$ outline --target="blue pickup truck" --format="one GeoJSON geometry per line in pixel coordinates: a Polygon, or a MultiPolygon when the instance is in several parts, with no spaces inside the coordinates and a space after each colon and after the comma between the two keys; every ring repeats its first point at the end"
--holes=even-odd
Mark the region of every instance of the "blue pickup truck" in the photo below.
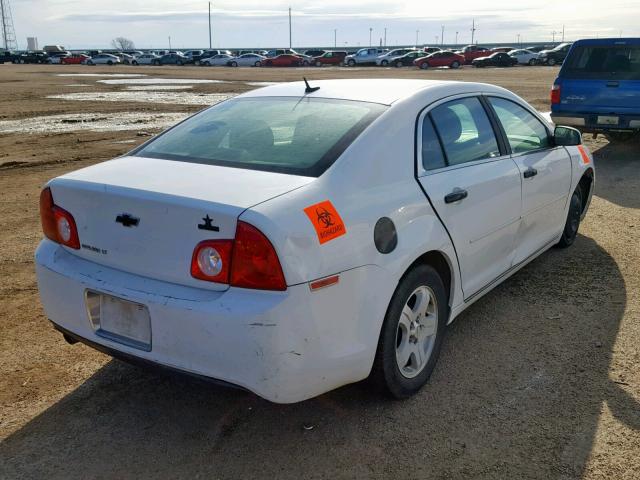
{"type": "Polygon", "coordinates": [[[569,52],[555,81],[551,93],[551,116],[554,123],[575,127],[583,132],[602,133],[611,141],[622,141],[640,138],[640,38],[617,38],[615,39],[589,39],[576,41],[569,52]]]}

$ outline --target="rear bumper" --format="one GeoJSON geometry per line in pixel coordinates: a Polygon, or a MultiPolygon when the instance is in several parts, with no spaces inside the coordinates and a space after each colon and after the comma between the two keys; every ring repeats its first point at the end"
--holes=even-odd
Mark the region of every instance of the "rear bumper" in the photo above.
{"type": "Polygon", "coordinates": [[[46,314],[58,329],[96,348],[130,360],[153,364],[220,381],[247,389],[268,400],[279,403],[291,403],[307,399],[343,385],[366,378],[371,370],[384,309],[369,294],[373,282],[385,281],[385,276],[379,267],[367,266],[341,273],[339,285],[312,292],[307,284],[291,286],[284,292],[269,292],[235,288],[219,292],[171,284],[108,268],[77,257],[51,241],[43,240],[36,252],[36,270],[41,299],[46,314]],[[96,334],[88,318],[85,295],[87,288],[146,305],[151,318],[152,350],[143,351],[96,334]]]}
{"type": "Polygon", "coordinates": [[[581,113],[557,111],[551,111],[551,120],[557,125],[572,126],[584,132],[632,131],[640,131],[640,113],[636,115],[627,114],[581,113]],[[604,116],[612,117],[618,117],[618,124],[604,124],[598,121],[598,117],[604,116]]]}

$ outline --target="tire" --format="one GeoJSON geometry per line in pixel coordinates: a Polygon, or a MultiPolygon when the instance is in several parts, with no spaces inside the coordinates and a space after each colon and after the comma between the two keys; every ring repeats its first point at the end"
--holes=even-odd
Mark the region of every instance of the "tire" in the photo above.
{"type": "Polygon", "coordinates": [[[305,59],[302,63],[303,66],[309,66],[309,62],[306,60],[305,59]]]}
{"type": "Polygon", "coordinates": [[[458,69],[460,67],[460,63],[458,61],[454,61],[451,65],[450,68],[454,69],[458,69]]]}
{"type": "Polygon", "coordinates": [[[429,66],[427,62],[423,62],[422,64],[421,62],[420,69],[424,69],[425,70],[429,68],[429,66]]]}
{"type": "Polygon", "coordinates": [[[582,211],[582,193],[580,187],[578,186],[571,197],[569,207],[567,218],[561,239],[556,245],[559,248],[567,248],[573,244],[577,235],[580,223],[582,211]]]}
{"type": "Polygon", "coordinates": [[[153,63],[154,66],[160,66],[161,64],[162,63],[158,60],[154,60],[153,63]]]}
{"type": "Polygon", "coordinates": [[[388,60],[382,60],[381,62],[381,66],[385,67],[388,66],[388,62],[389,64],[388,60]]]}
{"type": "Polygon", "coordinates": [[[261,65],[261,61],[256,61],[254,64],[255,67],[260,67],[261,65]]]}
{"type": "Polygon", "coordinates": [[[409,271],[399,283],[388,307],[382,327],[370,380],[375,385],[398,399],[408,398],[418,392],[429,378],[437,362],[446,327],[448,309],[446,292],[442,280],[434,268],[428,265],[417,265],[409,271]],[[421,354],[423,359],[418,359],[421,354]]]}
{"type": "Polygon", "coordinates": [[[232,67],[236,67],[238,66],[237,62],[234,61],[230,63],[231,68],[232,67]]]}
{"type": "Polygon", "coordinates": [[[320,61],[316,61],[315,64],[316,67],[322,67],[322,63],[320,61]]]}
{"type": "Polygon", "coordinates": [[[556,64],[556,60],[553,58],[549,58],[547,61],[547,65],[551,66],[555,66],[556,64]]]}
{"type": "Polygon", "coordinates": [[[177,60],[179,61],[176,61],[176,65],[178,66],[182,66],[183,64],[183,62],[181,60],[177,60]]]}
{"type": "Polygon", "coordinates": [[[402,62],[396,62],[395,65],[396,68],[400,68],[404,66],[403,65],[402,62]]]}
{"type": "Polygon", "coordinates": [[[351,67],[355,66],[356,64],[355,60],[351,59],[349,59],[347,63],[348,66],[351,67]]]}
{"type": "Polygon", "coordinates": [[[532,58],[532,59],[529,60],[528,65],[531,66],[535,66],[536,64],[536,60],[532,58]]]}
{"type": "Polygon", "coordinates": [[[108,60],[107,64],[109,65],[113,65],[113,61],[112,60],[108,60]]]}
{"type": "Polygon", "coordinates": [[[138,64],[138,63],[135,59],[133,62],[132,60],[132,65],[137,66],[138,64]]]}

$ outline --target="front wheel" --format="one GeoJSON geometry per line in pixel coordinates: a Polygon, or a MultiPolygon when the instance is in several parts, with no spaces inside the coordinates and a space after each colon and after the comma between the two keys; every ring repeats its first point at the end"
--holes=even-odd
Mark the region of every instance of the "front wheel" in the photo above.
{"type": "Polygon", "coordinates": [[[349,61],[348,59],[347,65],[351,67],[355,66],[356,64],[355,60],[351,59],[349,61]]]}
{"type": "Polygon", "coordinates": [[[113,61],[110,60],[106,63],[109,65],[113,65],[113,61]]]}
{"type": "Polygon", "coordinates": [[[237,62],[233,61],[234,62],[231,62],[230,66],[232,67],[236,67],[238,66],[237,62]]]}
{"type": "Polygon", "coordinates": [[[570,202],[567,218],[563,232],[559,242],[555,245],[559,248],[567,248],[573,244],[577,235],[580,223],[582,212],[582,193],[579,186],[577,187],[572,196],[570,202]]]}
{"type": "Polygon", "coordinates": [[[382,60],[381,62],[381,66],[385,67],[388,66],[388,61],[386,60],[382,60]]]}
{"type": "Polygon", "coordinates": [[[132,60],[132,65],[137,66],[138,64],[138,62],[134,60],[133,62],[132,60]]]}
{"type": "Polygon", "coordinates": [[[260,67],[261,65],[261,61],[256,61],[254,65],[256,67],[260,67]]]}
{"type": "Polygon", "coordinates": [[[556,60],[552,58],[550,58],[547,60],[547,64],[550,66],[555,66],[556,62],[556,60]]]}
{"type": "Polygon", "coordinates": [[[424,63],[420,64],[420,69],[424,69],[425,70],[429,68],[429,64],[428,66],[427,62],[422,62],[424,63]]]}
{"type": "Polygon", "coordinates": [[[530,67],[531,66],[535,66],[536,64],[536,60],[532,58],[533,59],[530,59],[528,63],[530,67]]]}
{"type": "Polygon", "coordinates": [[[403,63],[399,61],[400,62],[396,62],[395,67],[397,68],[401,68],[403,65],[403,63]]]}
{"type": "Polygon", "coordinates": [[[318,61],[316,61],[315,64],[316,67],[322,67],[322,62],[318,61]]]}
{"type": "Polygon", "coordinates": [[[456,69],[460,67],[460,63],[458,61],[454,61],[451,65],[452,70],[453,69],[456,69]]]}
{"type": "Polygon", "coordinates": [[[418,392],[427,381],[435,367],[442,343],[447,321],[447,295],[442,280],[434,268],[428,265],[418,265],[408,272],[400,282],[392,298],[384,320],[370,379],[398,399],[406,398],[418,392]]]}

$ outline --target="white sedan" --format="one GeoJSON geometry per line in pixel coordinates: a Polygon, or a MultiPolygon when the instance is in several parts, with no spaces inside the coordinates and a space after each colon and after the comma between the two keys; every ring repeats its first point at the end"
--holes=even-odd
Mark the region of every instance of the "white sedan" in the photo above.
{"type": "Polygon", "coordinates": [[[529,50],[523,49],[512,50],[512,51],[508,52],[508,55],[518,60],[518,64],[525,65],[530,65],[532,66],[537,64],[538,60],[538,52],[533,52],[529,50]]]}
{"type": "Polygon", "coordinates": [[[258,54],[252,53],[247,53],[233,58],[229,60],[228,65],[233,67],[244,66],[253,66],[257,67],[261,66],[266,57],[258,54]]]}
{"type": "Polygon", "coordinates": [[[228,62],[235,58],[231,55],[225,54],[218,54],[211,57],[200,60],[199,64],[202,66],[227,66],[228,62]]]}
{"type": "Polygon", "coordinates": [[[105,64],[110,65],[122,63],[120,58],[114,55],[108,54],[98,54],[86,60],[86,64],[89,65],[105,64]]]}
{"type": "Polygon", "coordinates": [[[594,189],[594,164],[576,129],[552,126],[522,99],[501,87],[463,82],[353,79],[281,84],[252,91],[204,110],[122,157],[63,175],[48,182],[39,199],[44,238],[36,252],[36,268],[41,299],[48,318],[70,343],[80,341],[115,356],[154,364],[239,386],[274,402],[293,403],[369,377],[400,399],[418,392],[435,368],[447,325],[474,302],[553,245],[566,248],[573,243],[594,189]]]}
{"type": "Polygon", "coordinates": [[[159,59],[161,57],[160,56],[150,53],[146,54],[144,54],[134,57],[132,61],[130,62],[134,65],[150,65],[154,64],[154,61],[159,59]]]}

